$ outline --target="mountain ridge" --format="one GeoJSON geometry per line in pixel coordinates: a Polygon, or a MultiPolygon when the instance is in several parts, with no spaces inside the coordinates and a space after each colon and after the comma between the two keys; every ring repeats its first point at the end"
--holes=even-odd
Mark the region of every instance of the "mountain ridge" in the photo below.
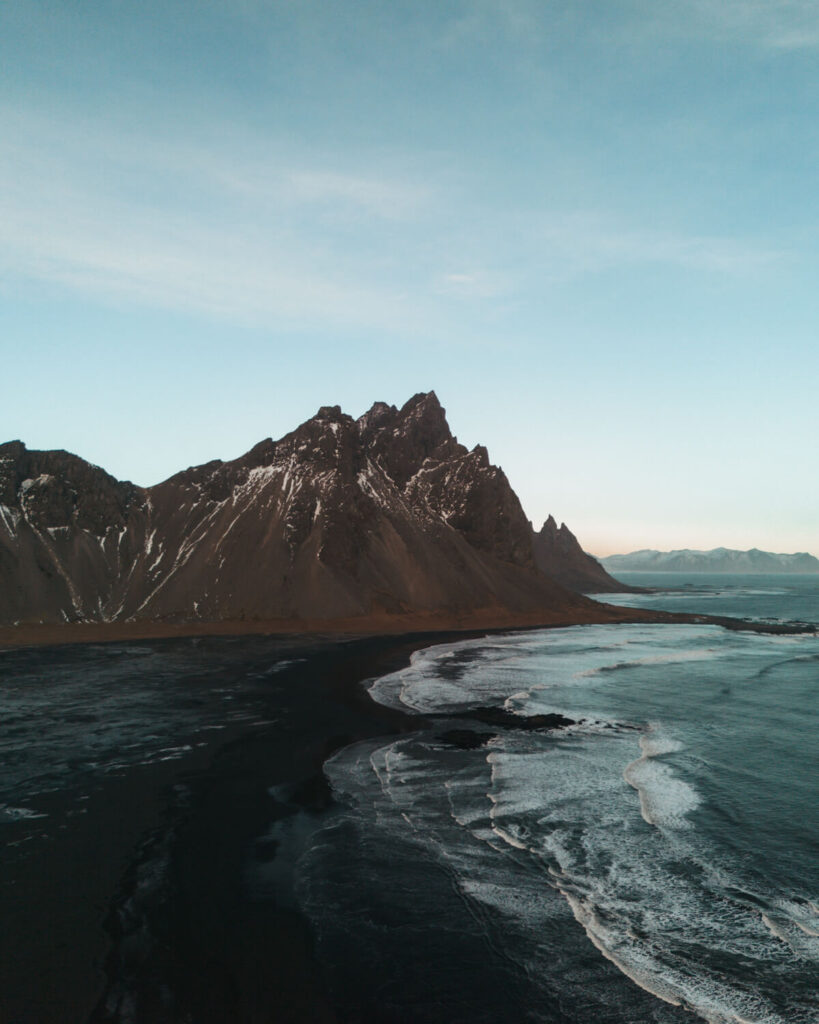
{"type": "Polygon", "coordinates": [[[214,460],[179,472],[151,487],[137,487],[66,451],[32,452],[19,440],[0,445],[0,623],[121,622],[145,621],[166,623],[272,620],[312,621],[406,614],[469,615],[486,608],[525,616],[538,610],[588,613],[594,603],[554,581],[536,562],[532,528],[508,480],[480,444],[469,450],[455,439],[434,391],[415,395],[399,409],[378,401],[358,420],[329,405],[277,441],[267,438],[233,461],[214,460]]]}
{"type": "Polygon", "coordinates": [[[665,552],[652,549],[642,549],[626,554],[612,555],[599,559],[603,566],[612,571],[746,573],[781,573],[804,574],[819,573],[819,560],[807,552],[787,553],[773,553],[754,548],[746,551],[719,547],[711,550],[679,549],[665,552]]]}

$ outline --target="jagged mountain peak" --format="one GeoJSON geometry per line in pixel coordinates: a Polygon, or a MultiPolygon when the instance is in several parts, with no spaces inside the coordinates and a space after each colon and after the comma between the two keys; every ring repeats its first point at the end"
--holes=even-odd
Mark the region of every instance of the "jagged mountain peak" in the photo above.
{"type": "Polygon", "coordinates": [[[544,522],[540,532],[544,534],[562,537],[568,541],[576,541],[574,535],[564,522],[561,521],[559,525],[557,521],[551,513],[544,522]]]}
{"type": "Polygon", "coordinates": [[[434,390],[427,392],[418,392],[405,402],[400,411],[400,414],[405,417],[411,415],[436,415],[445,416],[445,412],[434,390]]]}
{"type": "Polygon", "coordinates": [[[537,567],[565,586],[582,592],[593,593],[615,592],[632,589],[613,579],[598,561],[584,551],[574,534],[563,521],[558,528],[556,519],[550,513],[539,532],[534,534],[534,554],[537,567]]]}
{"type": "Polygon", "coordinates": [[[545,536],[552,536],[556,538],[562,537],[565,541],[576,541],[576,539],[563,521],[559,524],[553,515],[549,514],[542,527],[540,533],[545,536]]]}
{"type": "Polygon", "coordinates": [[[428,458],[443,459],[465,453],[466,449],[459,445],[448,425],[445,412],[434,392],[416,394],[399,409],[377,402],[358,422],[359,433],[367,454],[394,482],[402,491],[428,458]]]}
{"type": "Polygon", "coordinates": [[[7,459],[18,458],[27,450],[25,445],[20,439],[15,439],[4,443],[0,443],[0,459],[4,460],[7,459]]]}
{"type": "Polygon", "coordinates": [[[0,478],[15,477],[8,502],[0,496],[0,570],[12,584],[0,592],[0,621],[121,620],[325,619],[390,612],[486,609],[528,610],[582,603],[535,570],[531,527],[502,469],[491,464],[483,444],[469,451],[453,436],[435,392],[416,394],[399,408],[378,401],[358,421],[329,404],[279,440],[265,439],[233,461],[216,460],[188,469],[147,490],[120,483],[77,457],[61,453],[27,452],[21,442],[0,447],[0,478]]]}
{"type": "Polygon", "coordinates": [[[396,416],[399,410],[394,406],[380,401],[374,403],[371,408],[357,419],[356,423],[359,433],[363,433],[374,430],[383,425],[385,421],[390,420],[396,416]]]}
{"type": "Polygon", "coordinates": [[[24,516],[38,529],[72,528],[75,524],[101,535],[112,522],[122,523],[129,507],[140,496],[141,490],[128,481],[119,481],[99,467],[65,450],[31,450],[20,440],[0,445],[0,506],[10,510],[10,514],[24,516]]]}
{"type": "Polygon", "coordinates": [[[454,439],[446,418],[446,411],[440,403],[434,391],[426,393],[418,393],[406,402],[398,412],[398,424],[405,432],[411,431],[416,439],[431,448],[454,439]]]}
{"type": "Polygon", "coordinates": [[[344,419],[351,419],[343,413],[339,404],[332,406],[324,406],[320,407],[313,419],[320,421],[327,421],[332,423],[336,423],[340,422],[344,419]]]}
{"type": "MultiPolygon", "coordinates": [[[[484,445],[477,444],[469,453],[473,458],[479,468],[486,469],[490,468],[490,462],[488,450],[484,445]]],[[[496,469],[499,467],[491,467],[496,469]]]]}

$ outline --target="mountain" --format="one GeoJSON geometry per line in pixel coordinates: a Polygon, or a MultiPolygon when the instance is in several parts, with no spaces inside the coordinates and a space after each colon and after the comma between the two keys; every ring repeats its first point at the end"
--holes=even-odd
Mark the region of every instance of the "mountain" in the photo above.
{"type": "Polygon", "coordinates": [[[118,481],[103,470],[65,451],[30,451],[18,440],[0,446],[0,623],[152,621],[166,623],[288,619],[294,622],[425,612],[459,614],[486,608],[518,613],[558,609],[575,613],[599,607],[543,575],[535,563],[532,529],[503,471],[490,463],[485,447],[468,450],[452,435],[438,399],[433,392],[414,396],[401,409],[378,402],[357,421],[334,406],[321,408],[315,416],[278,441],[264,440],[238,459],[190,468],[149,489],[118,481]]]}
{"type": "Polygon", "coordinates": [[[600,559],[604,566],[613,572],[625,571],[712,573],[819,573],[819,560],[808,553],[778,554],[754,549],[743,551],[720,547],[709,551],[701,551],[686,549],[663,552],[647,549],[628,554],[614,555],[600,559]]]}
{"type": "Polygon", "coordinates": [[[632,591],[636,589],[619,582],[611,577],[597,560],[585,553],[574,535],[563,522],[559,527],[551,514],[538,533],[534,533],[533,548],[535,563],[539,569],[566,588],[584,593],[607,593],[632,591]]]}

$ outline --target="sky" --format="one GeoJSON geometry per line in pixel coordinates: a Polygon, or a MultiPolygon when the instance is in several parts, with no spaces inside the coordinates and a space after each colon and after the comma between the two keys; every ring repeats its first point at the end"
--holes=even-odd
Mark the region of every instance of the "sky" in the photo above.
{"type": "Polygon", "coordinates": [[[327,404],[358,416],[378,400],[400,405],[416,392],[435,389],[455,434],[469,447],[481,442],[503,468],[537,528],[550,512],[598,556],[640,548],[729,547],[819,553],[819,7],[814,0],[414,0],[111,0],[97,4],[19,0],[0,8],[0,439],[73,451],[122,479],[149,486],[192,464],[237,457],[265,436],[280,437],[327,404]]]}

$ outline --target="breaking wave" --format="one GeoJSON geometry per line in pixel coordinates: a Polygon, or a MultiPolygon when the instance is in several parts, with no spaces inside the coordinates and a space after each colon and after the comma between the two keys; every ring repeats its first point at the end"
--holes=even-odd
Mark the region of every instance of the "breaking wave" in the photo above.
{"type": "Polygon", "coordinates": [[[622,773],[626,782],[638,792],[642,817],[650,825],[676,829],[688,827],[687,815],[698,807],[701,801],[693,787],[678,777],[669,765],[659,760],[662,756],[680,751],[683,747],[680,742],[659,734],[655,725],[649,733],[639,738],[642,756],[629,764],[622,773]]]}
{"type": "MultiPolygon", "coordinates": [[[[551,733],[499,726],[475,749],[457,750],[424,732],[372,751],[369,761],[382,798],[397,815],[394,827],[410,827],[415,840],[453,867],[459,888],[497,914],[515,907],[521,932],[509,940],[510,954],[554,979],[553,948],[543,949],[544,913],[531,895],[538,887],[558,893],[588,942],[629,981],[660,1002],[622,1020],[685,1020],[693,1013],[710,1024],[808,1024],[816,1019],[815,984],[819,953],[819,914],[804,887],[810,871],[793,837],[755,832],[758,813],[773,819],[788,799],[800,800],[801,743],[792,733],[802,708],[783,727],[778,742],[790,754],[793,788],[781,777],[784,755],[774,741],[774,714],[782,714],[782,701],[810,692],[811,653],[783,661],[781,638],[721,633],[713,627],[601,626],[490,638],[434,647],[418,654],[407,669],[373,682],[369,693],[382,703],[452,720],[468,730],[471,710],[494,706],[522,720],[550,712],[569,716],[576,725],[551,733]],[[757,737],[766,728],[772,764],[757,737]],[[779,840],[790,843],[786,857],[776,855],[779,840]]],[[[595,998],[603,1006],[611,977],[601,973],[595,998]]],[[[335,761],[330,779],[340,786],[346,753],[335,761]]],[[[382,823],[390,819],[384,805],[378,805],[382,823]]]]}

